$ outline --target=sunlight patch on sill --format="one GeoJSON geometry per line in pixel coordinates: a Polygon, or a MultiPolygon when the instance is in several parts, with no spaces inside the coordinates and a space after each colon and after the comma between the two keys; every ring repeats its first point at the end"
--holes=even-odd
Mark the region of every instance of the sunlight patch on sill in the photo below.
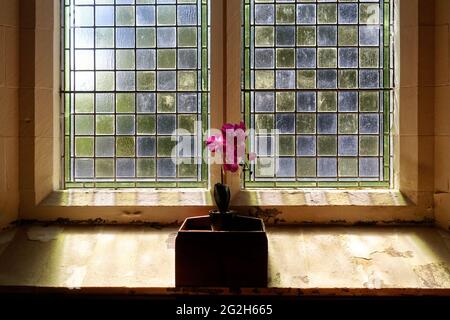
{"type": "Polygon", "coordinates": [[[91,189],[87,190],[70,190],[56,191],[49,195],[39,206],[54,206],[73,207],[96,206],[102,207],[129,206],[163,207],[172,206],[212,206],[213,204],[211,195],[209,191],[205,189],[161,190],[144,190],[140,189],[124,190],[100,190],[91,189]]]}
{"type": "Polygon", "coordinates": [[[253,189],[253,190],[240,191],[232,205],[238,206],[367,206],[371,207],[398,206],[409,206],[413,204],[400,191],[394,190],[344,190],[323,189],[301,190],[269,190],[253,189]]]}
{"type": "MultiPolygon", "coordinates": [[[[235,207],[246,206],[298,207],[331,206],[392,207],[403,207],[412,205],[411,201],[399,191],[395,190],[335,190],[331,189],[275,190],[251,189],[240,191],[232,201],[231,205],[235,207]]],[[[87,190],[75,190],[55,191],[42,202],[39,206],[84,207],[88,206],[99,207],[119,207],[123,206],[138,207],[212,207],[214,203],[210,191],[205,189],[161,190],[136,189],[128,190],[101,190],[89,189],[87,190]]]]}

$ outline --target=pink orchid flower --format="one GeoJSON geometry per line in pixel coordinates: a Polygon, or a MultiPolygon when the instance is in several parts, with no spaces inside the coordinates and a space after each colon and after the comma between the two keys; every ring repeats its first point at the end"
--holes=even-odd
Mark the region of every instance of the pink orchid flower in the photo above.
{"type": "Polygon", "coordinates": [[[223,136],[221,135],[214,135],[207,138],[206,144],[208,148],[211,152],[215,152],[217,151],[221,152],[223,149],[223,144],[224,146],[223,140],[223,136]]]}
{"type": "MultiPolygon", "coordinates": [[[[239,124],[235,124],[227,123],[223,125],[221,129],[222,135],[214,135],[209,137],[206,142],[208,149],[212,152],[222,152],[223,160],[224,161],[223,168],[224,171],[237,172],[240,166],[246,159],[246,151],[245,153],[247,135],[245,123],[241,121],[239,124]]],[[[256,154],[252,153],[247,156],[250,161],[256,160],[256,154]]]]}

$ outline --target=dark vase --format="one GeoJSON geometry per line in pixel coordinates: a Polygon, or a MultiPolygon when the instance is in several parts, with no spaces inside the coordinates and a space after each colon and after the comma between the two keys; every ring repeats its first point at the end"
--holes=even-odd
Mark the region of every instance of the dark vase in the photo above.
{"type": "Polygon", "coordinates": [[[229,206],[231,197],[230,190],[228,186],[222,183],[217,183],[214,187],[214,197],[218,210],[212,210],[209,212],[211,224],[212,231],[228,231],[232,229],[233,219],[237,212],[230,211],[229,206]]]}
{"type": "Polygon", "coordinates": [[[211,224],[211,229],[214,231],[232,231],[234,228],[234,221],[237,214],[237,212],[235,211],[230,210],[224,213],[223,213],[218,210],[211,210],[209,213],[211,224]]]}
{"type": "Polygon", "coordinates": [[[225,214],[228,211],[230,202],[231,196],[230,190],[228,186],[222,183],[216,183],[214,187],[214,196],[215,202],[220,212],[225,214]]]}

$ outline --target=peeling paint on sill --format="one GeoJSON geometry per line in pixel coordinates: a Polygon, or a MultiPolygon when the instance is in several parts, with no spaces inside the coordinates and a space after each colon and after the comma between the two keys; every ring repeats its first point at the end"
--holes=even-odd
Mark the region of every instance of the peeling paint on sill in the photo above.
{"type": "Polygon", "coordinates": [[[391,247],[384,249],[386,250],[380,251],[375,251],[371,253],[370,254],[370,255],[379,254],[386,254],[392,257],[407,258],[412,258],[414,257],[414,253],[413,252],[408,250],[409,251],[402,252],[398,251],[391,246],[391,247]]]}
{"type": "Polygon", "coordinates": [[[60,233],[64,230],[62,227],[52,226],[45,227],[39,226],[33,226],[28,229],[26,233],[27,233],[28,240],[34,241],[47,242],[57,239],[60,233]]]}
{"type": "Polygon", "coordinates": [[[439,263],[431,263],[424,265],[420,265],[414,268],[414,272],[419,278],[423,285],[429,288],[442,288],[450,286],[450,271],[447,266],[443,261],[439,263]]]}
{"type": "Polygon", "coordinates": [[[249,208],[248,212],[248,216],[259,218],[263,220],[266,224],[270,224],[271,222],[275,225],[279,223],[286,222],[282,219],[278,218],[278,216],[282,214],[282,212],[275,208],[270,208],[264,209],[258,206],[253,207],[249,208]]]}

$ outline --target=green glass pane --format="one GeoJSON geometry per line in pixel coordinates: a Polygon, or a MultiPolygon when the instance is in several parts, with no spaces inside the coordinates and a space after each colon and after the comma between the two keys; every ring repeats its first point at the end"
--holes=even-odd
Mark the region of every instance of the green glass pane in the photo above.
{"type": "Polygon", "coordinates": [[[101,178],[112,178],[115,176],[114,171],[114,159],[96,159],[95,162],[96,173],[96,177],[101,178]]]}
{"type": "Polygon", "coordinates": [[[176,140],[172,140],[172,137],[168,136],[170,137],[158,137],[157,140],[157,156],[160,157],[170,157],[173,155],[171,154],[176,154],[176,147],[177,143],[176,140]]]}
{"type": "Polygon", "coordinates": [[[279,24],[293,24],[295,23],[296,13],[295,5],[287,4],[279,4],[281,5],[276,5],[276,22],[279,24]]]}
{"type": "Polygon", "coordinates": [[[178,45],[181,47],[196,47],[197,45],[197,28],[195,27],[179,27],[177,31],[178,31],[178,45]]]}
{"type": "Polygon", "coordinates": [[[133,137],[117,137],[116,140],[116,155],[119,157],[134,157],[135,155],[135,138],[133,137]]]}
{"type": "Polygon", "coordinates": [[[119,26],[133,26],[134,24],[135,19],[134,14],[134,7],[130,6],[117,6],[116,9],[116,25],[119,26]]]}
{"type": "Polygon", "coordinates": [[[300,89],[314,89],[316,86],[316,72],[313,70],[301,70],[297,71],[297,88],[300,89]]]}
{"type": "Polygon", "coordinates": [[[304,178],[311,177],[315,177],[316,175],[316,159],[314,158],[297,158],[297,176],[300,177],[304,178]]]}
{"type": "Polygon", "coordinates": [[[120,134],[134,134],[135,128],[135,117],[132,115],[120,115],[116,117],[117,125],[117,133],[120,134]]]}
{"type": "Polygon", "coordinates": [[[314,114],[297,114],[297,123],[296,127],[297,129],[297,133],[302,134],[314,134],[316,131],[316,115],[314,114]]]}
{"type": "Polygon", "coordinates": [[[363,156],[378,156],[378,152],[379,148],[378,144],[379,142],[379,137],[377,136],[361,136],[360,139],[360,155],[363,156]]]}
{"type": "Polygon", "coordinates": [[[337,22],[337,6],[334,4],[318,4],[317,7],[317,15],[318,23],[321,24],[333,24],[337,22]]]}
{"type": "Polygon", "coordinates": [[[152,48],[156,46],[156,43],[155,28],[136,28],[136,44],[138,48],[152,48]]]}
{"type": "Polygon", "coordinates": [[[336,68],[337,64],[337,50],[334,48],[319,48],[318,51],[318,67],[321,68],[336,68]]]}
{"type": "Polygon", "coordinates": [[[197,115],[179,115],[178,118],[178,128],[181,130],[185,130],[190,133],[193,134],[196,132],[195,127],[196,122],[197,118],[197,115]]]}
{"type": "Polygon", "coordinates": [[[360,56],[359,54],[360,60],[360,67],[363,68],[378,68],[379,66],[379,49],[377,48],[360,48],[360,56]]]}
{"type": "Polygon", "coordinates": [[[94,130],[94,116],[84,115],[79,115],[75,116],[75,134],[80,135],[92,135],[94,130]]]}
{"type": "Polygon", "coordinates": [[[139,158],[141,159],[137,159],[137,176],[141,178],[148,177],[155,177],[155,159],[145,159],[139,158]]]}
{"type": "Polygon", "coordinates": [[[171,113],[176,111],[176,95],[173,93],[158,93],[157,96],[157,110],[158,112],[167,113],[171,113]]]}
{"type": "Polygon", "coordinates": [[[373,92],[367,91],[369,92],[360,92],[359,97],[359,99],[360,111],[365,112],[375,112],[379,110],[379,93],[377,92],[373,92]]]}
{"type": "Polygon", "coordinates": [[[178,90],[181,91],[196,91],[197,89],[197,72],[195,71],[179,71],[178,74],[178,90]]]}
{"type": "Polygon", "coordinates": [[[114,116],[112,115],[97,115],[96,118],[96,134],[101,135],[110,135],[114,134],[114,116]]]}
{"type": "Polygon", "coordinates": [[[338,42],[339,46],[354,46],[358,45],[358,27],[356,26],[339,26],[338,29],[338,42]]]}
{"type": "Polygon", "coordinates": [[[276,110],[280,112],[290,112],[295,111],[295,92],[277,92],[276,97],[276,110]]]}
{"type": "Polygon", "coordinates": [[[135,111],[135,95],[130,93],[117,93],[116,96],[116,112],[121,113],[134,113],[135,111]]]}
{"type": "Polygon", "coordinates": [[[300,46],[315,46],[316,44],[316,28],[312,26],[301,26],[297,28],[297,45],[300,46]]]}
{"type": "Polygon", "coordinates": [[[321,112],[333,112],[337,110],[337,94],[336,92],[328,91],[321,91],[319,92],[318,93],[318,111],[321,112]]]}
{"type": "Polygon", "coordinates": [[[75,140],[75,155],[78,157],[93,157],[94,155],[94,139],[91,137],[76,137],[75,140]]]}
{"type": "Polygon", "coordinates": [[[135,69],[135,51],[133,50],[117,50],[116,53],[116,68],[119,69],[123,69],[128,70],[135,69]]]}
{"type": "Polygon", "coordinates": [[[260,47],[273,46],[274,44],[274,29],[273,27],[263,26],[259,26],[255,27],[255,45],[256,47],[260,47]]]}
{"type": "Polygon", "coordinates": [[[175,25],[176,21],[176,6],[162,5],[161,5],[157,7],[157,24],[160,25],[175,25]]]}
{"type": "Polygon", "coordinates": [[[359,5],[359,13],[360,23],[363,24],[378,24],[380,19],[379,18],[380,12],[379,14],[380,8],[379,4],[375,4],[363,3],[359,5]]]}
{"type": "Polygon", "coordinates": [[[335,136],[318,136],[317,143],[318,151],[318,155],[321,156],[335,156],[337,152],[337,137],[335,136]]]}
{"type": "Polygon", "coordinates": [[[295,66],[295,49],[277,49],[276,52],[276,62],[277,68],[294,68],[295,66]]]}
{"type": "Polygon", "coordinates": [[[255,117],[256,128],[257,132],[266,131],[274,129],[274,116],[271,114],[256,114],[255,117]]]}
{"type": "Polygon", "coordinates": [[[114,91],[115,77],[115,76],[114,72],[96,72],[96,90],[101,91],[114,91]]]}
{"type": "Polygon", "coordinates": [[[358,132],[358,115],[356,114],[339,114],[339,133],[342,134],[353,134],[358,132]]]}
{"type": "Polygon", "coordinates": [[[75,95],[75,112],[78,113],[92,113],[94,110],[94,94],[87,94],[81,93],[75,95]]]}
{"type": "Polygon", "coordinates": [[[176,50],[174,49],[159,49],[157,52],[157,65],[158,69],[175,69],[176,67],[176,50]]]}
{"type": "Polygon", "coordinates": [[[256,71],[255,72],[255,88],[258,89],[273,89],[274,87],[274,72],[272,71],[262,70],[258,70],[256,71]]]}
{"type": "Polygon", "coordinates": [[[281,156],[294,156],[295,154],[295,136],[279,136],[278,139],[278,155],[281,156]]]}
{"type": "Polygon", "coordinates": [[[196,164],[192,163],[182,163],[178,165],[178,175],[181,177],[196,177],[197,175],[198,167],[196,164]]]}
{"type": "Polygon", "coordinates": [[[275,159],[273,158],[262,158],[262,157],[257,159],[255,167],[255,173],[256,177],[274,177],[275,173],[275,159]]]}
{"type": "Polygon", "coordinates": [[[355,70],[339,70],[339,88],[346,89],[356,88],[357,86],[357,71],[355,70]]]}
{"type": "Polygon", "coordinates": [[[96,31],[95,35],[95,39],[96,47],[99,48],[113,48],[114,46],[114,40],[115,38],[114,33],[114,29],[112,28],[97,28],[96,31]]]}
{"type": "Polygon", "coordinates": [[[137,73],[137,80],[138,86],[137,84],[137,89],[141,91],[148,91],[155,90],[155,72],[151,71],[140,71],[138,72],[137,73]]]}
{"type": "Polygon", "coordinates": [[[338,175],[341,177],[357,177],[358,175],[358,162],[356,158],[339,158],[338,161],[338,175]]]}
{"type": "Polygon", "coordinates": [[[153,115],[138,115],[137,118],[137,133],[140,134],[155,134],[156,128],[155,120],[155,116],[153,115]]]}

